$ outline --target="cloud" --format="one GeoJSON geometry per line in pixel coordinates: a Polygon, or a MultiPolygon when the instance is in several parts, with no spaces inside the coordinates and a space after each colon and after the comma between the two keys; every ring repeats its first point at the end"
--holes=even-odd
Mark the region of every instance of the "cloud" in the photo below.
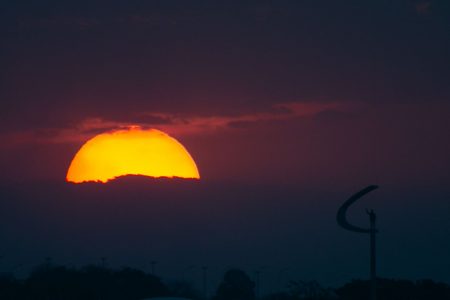
{"type": "Polygon", "coordinates": [[[154,7],[139,10],[133,9],[133,5],[122,7],[113,7],[109,13],[100,10],[100,6],[95,5],[85,12],[81,7],[74,11],[69,9],[70,5],[66,7],[63,5],[51,12],[30,7],[24,8],[18,8],[11,14],[10,19],[15,20],[9,24],[14,28],[22,31],[34,30],[32,31],[41,30],[45,31],[60,30],[86,30],[99,28],[118,27],[127,27],[131,29],[138,27],[150,28],[171,27],[193,21],[199,16],[199,11],[194,9],[176,10],[166,10],[154,7]],[[32,10],[31,14],[27,9],[32,10]]]}
{"type": "Polygon", "coordinates": [[[180,136],[206,134],[220,131],[246,129],[266,122],[283,122],[299,118],[310,118],[329,111],[338,112],[349,112],[357,106],[349,102],[288,102],[273,105],[269,110],[260,112],[231,115],[211,115],[207,116],[187,114],[174,114],[159,112],[142,112],[127,116],[115,116],[111,118],[98,117],[94,118],[87,118],[77,123],[66,124],[63,128],[47,128],[27,129],[6,133],[11,146],[29,143],[76,143],[86,140],[95,135],[103,132],[136,126],[144,128],[156,128],[175,136],[180,136]]]}
{"type": "Polygon", "coordinates": [[[100,19],[92,17],[76,16],[53,16],[49,17],[34,18],[26,17],[20,17],[17,23],[19,29],[24,30],[29,30],[31,29],[36,30],[37,28],[44,29],[50,29],[54,28],[59,30],[64,29],[75,29],[84,30],[91,29],[100,25],[102,22],[100,19]]]}
{"type": "Polygon", "coordinates": [[[140,124],[149,126],[153,126],[168,125],[173,123],[174,121],[174,116],[169,114],[157,113],[150,113],[143,112],[135,114],[135,116],[124,117],[120,118],[121,117],[110,119],[117,122],[127,123],[126,122],[134,124],[140,124]]]}
{"type": "Polygon", "coordinates": [[[415,9],[418,15],[429,15],[431,12],[432,5],[431,1],[416,1],[414,4],[415,9]]]}

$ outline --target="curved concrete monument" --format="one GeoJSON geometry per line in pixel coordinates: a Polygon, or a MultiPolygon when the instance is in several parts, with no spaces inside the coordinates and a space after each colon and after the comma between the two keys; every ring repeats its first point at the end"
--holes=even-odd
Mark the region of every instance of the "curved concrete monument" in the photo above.
{"type": "Polygon", "coordinates": [[[345,201],[339,209],[337,215],[337,221],[340,226],[347,230],[360,233],[365,233],[370,234],[370,300],[376,300],[376,234],[378,231],[376,228],[376,216],[375,212],[371,209],[366,211],[369,216],[370,222],[370,228],[362,228],[358,226],[353,225],[348,222],[346,217],[347,209],[359,199],[368,193],[378,188],[378,186],[374,185],[370,185],[351,196],[347,201],[345,201]]]}

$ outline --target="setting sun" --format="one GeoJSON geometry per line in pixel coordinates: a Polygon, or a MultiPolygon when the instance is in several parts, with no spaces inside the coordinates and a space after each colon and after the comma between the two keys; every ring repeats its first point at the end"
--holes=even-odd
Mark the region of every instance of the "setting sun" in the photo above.
{"type": "Polygon", "coordinates": [[[73,159],[68,170],[66,180],[69,182],[78,183],[91,181],[102,182],[104,183],[117,177],[127,175],[140,175],[152,177],[174,177],[199,179],[200,177],[196,164],[186,149],[176,140],[165,133],[154,129],[145,130],[138,127],[133,127],[129,129],[121,130],[100,134],[86,142],[77,153],[73,159]]]}

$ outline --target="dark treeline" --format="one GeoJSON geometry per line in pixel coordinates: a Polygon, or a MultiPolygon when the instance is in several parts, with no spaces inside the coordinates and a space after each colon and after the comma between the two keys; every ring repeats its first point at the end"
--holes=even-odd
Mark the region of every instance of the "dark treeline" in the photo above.
{"type": "MultiPolygon", "coordinates": [[[[0,300],[17,300],[26,299],[33,300],[98,299],[140,300],[155,297],[180,297],[198,300],[205,300],[204,295],[193,287],[191,283],[183,281],[164,282],[158,277],[136,269],[126,268],[119,270],[114,270],[101,266],[88,266],[78,269],[46,264],[35,269],[27,279],[21,280],[6,276],[0,277],[0,300]]],[[[363,300],[369,298],[369,281],[355,280],[337,288],[325,288],[315,281],[298,281],[292,280],[284,291],[266,295],[260,300],[363,300]]],[[[378,279],[378,300],[450,300],[450,285],[427,280],[414,281],[404,280],[378,279]]],[[[236,269],[231,269],[225,273],[223,279],[215,289],[210,300],[256,300],[257,294],[255,282],[243,271],[236,269]]]]}

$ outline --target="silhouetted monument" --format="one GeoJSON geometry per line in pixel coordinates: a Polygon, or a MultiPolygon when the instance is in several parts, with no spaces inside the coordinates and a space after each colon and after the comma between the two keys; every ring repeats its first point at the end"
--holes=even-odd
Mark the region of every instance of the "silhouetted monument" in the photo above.
{"type": "Polygon", "coordinates": [[[368,229],[359,227],[351,224],[347,221],[346,216],[347,209],[355,202],[360,198],[379,187],[375,185],[370,185],[351,196],[339,209],[337,215],[337,221],[340,226],[347,230],[360,233],[370,233],[370,300],[376,300],[376,235],[377,231],[376,226],[376,216],[375,212],[371,209],[366,211],[369,216],[370,222],[370,226],[368,229]]]}

